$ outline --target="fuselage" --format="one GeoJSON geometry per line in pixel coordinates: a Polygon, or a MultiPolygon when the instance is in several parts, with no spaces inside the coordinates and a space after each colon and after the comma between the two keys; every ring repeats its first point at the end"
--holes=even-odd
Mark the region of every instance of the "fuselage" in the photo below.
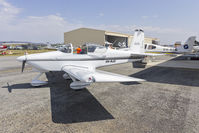
{"type": "Polygon", "coordinates": [[[145,44],[145,48],[144,48],[146,53],[176,53],[177,51],[177,49],[173,47],[167,47],[154,44],[145,44]]]}
{"type": "Polygon", "coordinates": [[[91,69],[99,67],[123,63],[136,61],[141,59],[143,57],[137,56],[131,56],[131,52],[129,51],[123,51],[111,49],[107,49],[106,52],[100,53],[77,54],[69,53],[64,53],[60,51],[56,51],[43,53],[27,55],[19,57],[18,60],[21,61],[26,60],[26,64],[27,63],[31,65],[40,71],[46,72],[47,71],[61,71],[63,67],[68,66],[73,66],[86,67],[89,69],[91,69]]]}

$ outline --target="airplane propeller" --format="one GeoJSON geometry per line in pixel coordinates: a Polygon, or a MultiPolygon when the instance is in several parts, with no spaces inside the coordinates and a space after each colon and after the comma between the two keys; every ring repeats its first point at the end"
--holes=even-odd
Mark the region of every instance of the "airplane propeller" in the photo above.
{"type": "MultiPolygon", "coordinates": [[[[25,64],[27,60],[26,54],[25,52],[24,57],[23,55],[21,61],[22,59],[22,68],[21,72],[23,73],[25,66],[25,64]]],[[[20,57],[19,56],[19,58],[20,58],[20,57]]]]}
{"type": "Polygon", "coordinates": [[[23,73],[25,66],[26,60],[23,60],[22,65],[22,71],[21,72],[23,73]]]}

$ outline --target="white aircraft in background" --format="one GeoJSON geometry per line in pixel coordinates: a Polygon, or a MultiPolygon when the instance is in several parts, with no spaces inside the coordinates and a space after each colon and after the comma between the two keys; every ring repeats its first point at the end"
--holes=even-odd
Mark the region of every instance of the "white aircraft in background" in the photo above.
{"type": "Polygon", "coordinates": [[[57,47],[53,47],[50,43],[47,43],[47,47],[44,49],[53,50],[58,50],[58,48],[57,47]]]}
{"type": "Polygon", "coordinates": [[[193,47],[195,43],[196,37],[194,36],[190,36],[192,37],[189,37],[185,43],[185,44],[177,46],[178,47],[167,47],[159,45],[146,43],[145,45],[144,43],[144,48],[146,53],[161,53],[176,54],[187,54],[192,53],[194,48],[193,47]]]}
{"type": "Polygon", "coordinates": [[[195,41],[195,43],[193,47],[194,51],[194,52],[198,52],[199,50],[199,42],[197,41],[195,41]]]}
{"type": "Polygon", "coordinates": [[[119,82],[140,81],[144,81],[143,79],[135,78],[107,72],[95,69],[99,67],[130,62],[134,62],[143,60],[147,56],[154,56],[159,54],[144,53],[142,46],[143,46],[144,34],[143,30],[136,30],[135,32],[134,39],[129,49],[121,50],[117,50],[93,44],[87,45],[82,50],[84,54],[73,54],[72,44],[67,45],[58,51],[49,52],[36,54],[26,55],[17,58],[17,60],[22,62],[22,73],[26,63],[31,65],[41,73],[33,79],[31,83],[32,86],[39,86],[47,84],[47,82],[38,80],[38,79],[44,72],[55,71],[65,71],[65,74],[62,76],[66,79],[71,79],[74,81],[69,85],[73,89],[80,89],[84,88],[92,83],[97,82],[119,82]]]}
{"type": "Polygon", "coordinates": [[[64,44],[56,46],[52,46],[52,44],[48,43],[47,42],[47,47],[44,49],[53,50],[58,50],[65,46],[64,44]]]}

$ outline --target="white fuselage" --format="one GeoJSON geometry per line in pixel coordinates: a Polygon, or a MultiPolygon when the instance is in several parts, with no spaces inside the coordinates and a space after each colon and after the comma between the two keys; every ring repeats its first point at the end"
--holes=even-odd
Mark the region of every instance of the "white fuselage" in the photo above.
{"type": "Polygon", "coordinates": [[[91,69],[99,67],[111,65],[115,64],[119,64],[123,63],[136,61],[142,59],[139,57],[131,57],[131,52],[127,51],[123,51],[110,49],[106,49],[108,50],[104,53],[96,53],[80,54],[64,53],[60,51],[56,51],[44,53],[37,54],[27,55],[21,57],[21,60],[26,59],[27,63],[33,66],[40,71],[44,72],[51,71],[61,71],[64,66],[75,66],[91,68],[91,69]]]}
{"type": "Polygon", "coordinates": [[[172,52],[170,53],[176,52],[176,48],[172,47],[167,47],[154,44],[145,44],[145,52],[152,52],[165,53],[169,53],[172,52]]]}

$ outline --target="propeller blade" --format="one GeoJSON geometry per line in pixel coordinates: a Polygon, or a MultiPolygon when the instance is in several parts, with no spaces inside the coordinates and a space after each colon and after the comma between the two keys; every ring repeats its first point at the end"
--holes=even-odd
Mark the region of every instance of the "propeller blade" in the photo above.
{"type": "Polygon", "coordinates": [[[22,73],[23,73],[25,66],[26,61],[25,59],[22,63],[22,73]]]}

